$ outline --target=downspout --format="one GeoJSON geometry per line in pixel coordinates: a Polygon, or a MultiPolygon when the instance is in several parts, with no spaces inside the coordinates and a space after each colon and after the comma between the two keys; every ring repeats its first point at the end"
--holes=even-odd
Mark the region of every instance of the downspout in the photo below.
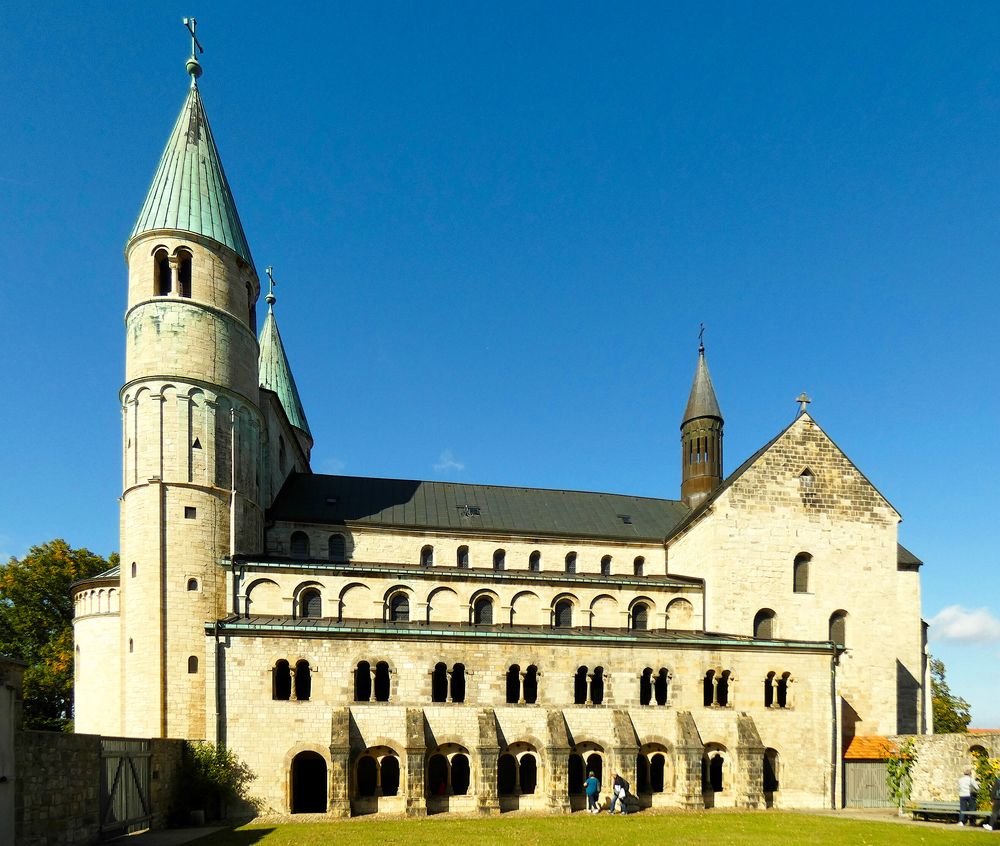
{"type": "Polygon", "coordinates": [[[215,725],[215,741],[217,745],[222,745],[222,723],[220,711],[221,692],[220,690],[222,665],[218,626],[218,620],[213,624],[213,633],[215,644],[215,676],[214,693],[215,725]]]}
{"type": "Polygon", "coordinates": [[[231,485],[230,508],[230,533],[229,554],[231,561],[235,554],[236,548],[236,502],[237,498],[236,481],[236,439],[235,416],[235,409],[231,409],[230,413],[231,421],[231,485]]]}
{"type": "Polygon", "coordinates": [[[831,703],[831,808],[835,810],[841,807],[838,798],[841,789],[839,774],[842,770],[842,755],[840,739],[840,712],[837,681],[838,651],[836,643],[831,642],[832,653],[831,657],[830,688],[831,703]]]}

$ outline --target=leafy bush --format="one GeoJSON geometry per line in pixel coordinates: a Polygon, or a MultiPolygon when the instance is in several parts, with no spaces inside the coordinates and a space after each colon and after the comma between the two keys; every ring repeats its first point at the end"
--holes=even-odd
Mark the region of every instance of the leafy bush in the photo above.
{"type": "Polygon", "coordinates": [[[245,803],[255,807],[256,802],[249,794],[249,786],[256,778],[256,774],[229,749],[207,742],[186,745],[182,768],[179,803],[181,814],[186,818],[191,811],[203,810],[207,819],[225,818],[230,805],[245,803]]]}

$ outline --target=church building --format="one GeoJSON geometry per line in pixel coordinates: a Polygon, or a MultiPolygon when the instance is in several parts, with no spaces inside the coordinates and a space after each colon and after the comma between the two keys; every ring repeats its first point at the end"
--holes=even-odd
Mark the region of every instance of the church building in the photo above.
{"type": "Polygon", "coordinates": [[[189,89],[127,243],[126,371],[121,400],[120,567],[75,586],[75,730],[102,735],[207,740],[228,747],[257,773],[251,789],[267,808],[283,813],[359,814],[581,810],[585,773],[594,771],[606,797],[615,771],[627,778],[642,807],[839,807],[842,751],[855,734],[924,733],[929,703],[918,559],[897,542],[899,514],[806,411],[806,399],[792,422],[726,476],[723,461],[723,418],[703,347],[697,350],[691,395],[679,398],[681,479],[659,499],[619,494],[318,474],[309,467],[313,438],[278,328],[273,292],[258,334],[260,281],[198,89],[201,65],[191,56],[189,89]]]}

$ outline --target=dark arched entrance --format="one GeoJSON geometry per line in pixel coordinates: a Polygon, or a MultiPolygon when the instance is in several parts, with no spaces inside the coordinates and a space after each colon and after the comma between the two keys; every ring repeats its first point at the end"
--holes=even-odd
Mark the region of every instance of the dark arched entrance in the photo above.
{"type": "Polygon", "coordinates": [[[315,752],[305,751],[296,755],[291,764],[291,813],[325,813],[327,809],[327,765],[322,756],[315,752]]]}
{"type": "Polygon", "coordinates": [[[444,755],[439,754],[435,754],[429,759],[427,779],[427,790],[429,796],[443,796],[447,795],[448,782],[448,762],[444,755]]]}
{"type": "Polygon", "coordinates": [[[499,757],[497,768],[498,794],[502,796],[508,796],[514,794],[516,787],[516,775],[517,767],[516,760],[512,755],[505,753],[499,757]]]}
{"type": "Polygon", "coordinates": [[[568,760],[568,793],[571,795],[578,795],[583,793],[584,775],[584,766],[582,756],[576,753],[570,753],[568,760]]]}
{"type": "Polygon", "coordinates": [[[534,794],[537,783],[537,765],[536,760],[533,754],[528,753],[522,756],[520,763],[520,788],[522,794],[534,794]]]}
{"type": "Polygon", "coordinates": [[[381,788],[383,796],[395,796],[399,793],[400,779],[400,769],[398,757],[390,756],[386,756],[381,763],[381,788]]]}

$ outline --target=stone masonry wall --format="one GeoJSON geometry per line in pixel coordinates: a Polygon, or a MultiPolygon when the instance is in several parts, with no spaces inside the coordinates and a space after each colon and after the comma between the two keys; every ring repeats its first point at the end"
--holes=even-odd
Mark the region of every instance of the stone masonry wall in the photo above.
{"type": "Polygon", "coordinates": [[[972,768],[974,773],[974,749],[992,758],[1000,758],[1000,732],[970,732],[919,736],[892,735],[889,740],[898,745],[908,740],[915,743],[916,762],[912,771],[913,785],[911,795],[914,800],[945,801],[957,801],[957,781],[966,768],[972,768]]]}
{"type": "MultiPolygon", "coordinates": [[[[224,686],[220,690],[226,743],[258,774],[252,791],[278,812],[291,810],[293,760],[303,751],[321,755],[334,775],[328,786],[331,813],[356,803],[354,775],[359,757],[374,748],[399,757],[402,776],[400,800],[380,802],[377,809],[426,813],[424,767],[435,748],[454,744],[471,756],[472,783],[496,791],[495,755],[515,746],[538,755],[539,777],[535,807],[567,808],[565,766],[571,751],[603,757],[606,787],[611,768],[619,768],[635,786],[636,753],[662,751],[667,757],[668,784],[652,803],[685,807],[703,806],[698,774],[702,755],[709,746],[724,757],[726,790],[711,797],[718,806],[753,806],[761,802],[759,779],[764,748],[777,751],[783,787],[775,802],[778,806],[823,807],[828,806],[831,738],[830,655],[824,651],[718,648],[588,643],[501,643],[484,638],[442,639],[264,637],[240,634],[220,637],[224,686]],[[311,689],[308,701],[273,699],[273,669],[279,660],[309,662],[311,689]],[[391,693],[388,702],[354,702],[354,671],[360,661],[389,664],[391,693]],[[540,668],[537,704],[506,704],[506,670],[513,663],[540,668]],[[432,703],[431,674],[438,661],[451,670],[460,662],[466,670],[465,702],[432,703]],[[639,704],[639,676],[644,667],[667,667],[672,678],[666,706],[639,704]],[[604,670],[604,698],[602,704],[574,705],[574,676],[580,665],[604,670]],[[709,667],[732,670],[731,695],[728,707],[705,706],[703,680],[709,667]],[[765,708],[763,697],[765,676],[788,671],[794,680],[788,708],[765,708]],[[346,746],[336,727],[345,711],[350,728],[346,746]],[[423,726],[415,740],[410,718],[423,726]]],[[[206,638],[207,684],[215,684],[214,638],[206,638]]]]}
{"type": "Polygon", "coordinates": [[[97,842],[100,826],[100,784],[101,748],[99,736],[50,732],[24,731],[17,734],[16,745],[19,789],[16,801],[15,821],[17,846],[73,846],[97,842]]]}
{"type": "Polygon", "coordinates": [[[922,730],[923,647],[918,573],[897,567],[897,513],[807,414],[801,416],[718,497],[706,514],[668,547],[669,573],[706,579],[706,629],[752,635],[755,615],[766,608],[774,612],[774,637],[820,641],[829,639],[831,614],[846,611],[846,649],[838,673],[840,689],[851,710],[845,717],[848,734],[881,734],[922,730]],[[803,552],[811,557],[807,589],[793,590],[793,562],[803,552]]]}
{"type": "MultiPolygon", "coordinates": [[[[15,846],[84,846],[98,842],[100,833],[102,761],[100,736],[51,732],[23,731],[17,733],[15,741],[18,778],[18,788],[15,803],[15,846]]],[[[150,799],[153,818],[151,827],[158,828],[165,824],[179,779],[183,741],[153,740],[151,746],[151,766],[150,799]]]]}

